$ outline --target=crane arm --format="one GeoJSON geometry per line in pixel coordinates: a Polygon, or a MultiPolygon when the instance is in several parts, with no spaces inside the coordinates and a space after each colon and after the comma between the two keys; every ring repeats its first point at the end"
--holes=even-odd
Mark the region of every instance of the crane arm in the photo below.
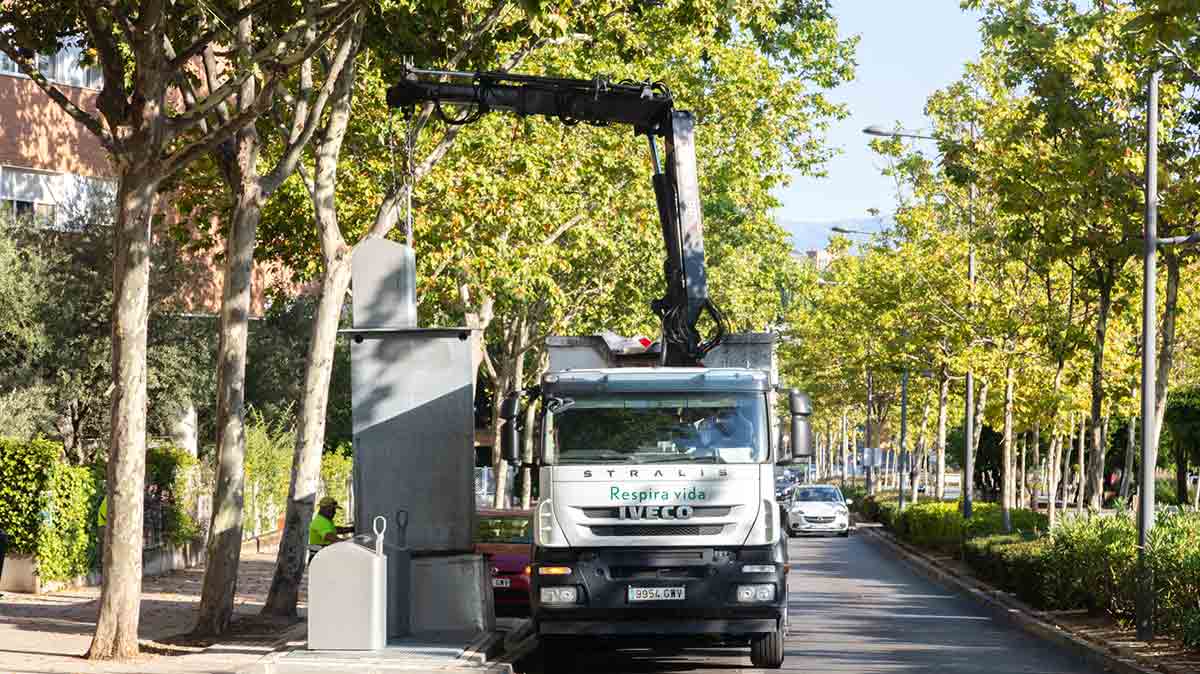
{"type": "Polygon", "coordinates": [[[467,124],[494,110],[559,119],[566,124],[586,123],[594,125],[626,124],[648,137],[654,169],[653,183],[666,252],[664,267],[667,294],[650,305],[663,324],[663,363],[669,365],[699,365],[706,354],[719,343],[725,331],[724,319],[708,296],[694,138],[695,119],[691,113],[674,109],[672,96],[665,86],[658,84],[555,78],[491,72],[462,72],[405,68],[401,80],[387,90],[387,105],[398,109],[432,102],[441,118],[452,124],[467,124]],[[705,340],[697,325],[706,313],[715,325],[713,336],[705,340]],[[469,108],[457,118],[446,114],[443,104],[469,108]],[[660,164],[657,137],[664,138],[665,166],[660,164]]]}

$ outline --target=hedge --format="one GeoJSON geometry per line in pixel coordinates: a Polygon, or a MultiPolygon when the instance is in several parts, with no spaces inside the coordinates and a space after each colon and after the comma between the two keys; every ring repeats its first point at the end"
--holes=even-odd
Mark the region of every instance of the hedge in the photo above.
{"type": "MultiPolygon", "coordinates": [[[[27,441],[0,437],[0,527],[10,536],[10,553],[32,555],[36,558],[39,578],[49,581],[68,580],[85,574],[94,566],[99,545],[97,513],[104,494],[103,466],[73,466],[62,462],[62,444],[41,439],[27,441]]],[[[152,447],[147,450],[146,482],[148,491],[162,500],[164,520],[163,535],[168,542],[180,544],[195,537],[200,531],[191,513],[195,495],[191,472],[197,460],[184,450],[171,447],[152,447]]]]}
{"type": "Polygon", "coordinates": [[[62,450],[60,443],[39,439],[29,441],[0,438],[0,526],[10,537],[10,553],[34,555],[38,563],[38,575],[45,580],[65,580],[87,573],[95,559],[97,539],[95,525],[101,482],[91,468],[68,465],[60,461],[62,450]]]}
{"type": "Polygon", "coordinates": [[[13,439],[0,438],[0,527],[9,535],[9,553],[32,554],[36,551],[39,527],[46,507],[45,498],[52,481],[54,470],[59,464],[61,445],[45,440],[24,441],[13,439]]]}
{"type": "MultiPolygon", "coordinates": [[[[864,517],[878,521],[891,530],[900,538],[912,544],[949,551],[957,551],[965,540],[1004,533],[1002,511],[999,505],[992,503],[975,503],[971,520],[965,523],[960,512],[961,504],[957,502],[924,501],[908,505],[902,513],[896,496],[889,494],[878,494],[864,499],[859,510],[864,517]]],[[[1044,515],[1029,510],[1013,509],[1010,513],[1013,532],[1035,535],[1046,530],[1048,521],[1044,515]]]]}
{"type": "MultiPolygon", "coordinates": [[[[887,524],[899,537],[918,546],[946,549],[961,546],[963,558],[978,576],[1044,610],[1084,609],[1108,614],[1121,621],[1133,619],[1137,584],[1137,529],[1131,511],[1113,516],[1094,515],[1064,518],[1048,535],[1044,515],[1026,510],[1011,510],[1014,533],[1003,534],[1001,514],[998,504],[976,504],[971,521],[964,527],[956,504],[929,502],[912,505],[901,514],[892,498],[869,497],[861,510],[887,524]]],[[[1154,574],[1156,594],[1155,624],[1165,633],[1176,636],[1193,647],[1200,647],[1200,512],[1160,513],[1151,535],[1148,557],[1154,574]]]]}

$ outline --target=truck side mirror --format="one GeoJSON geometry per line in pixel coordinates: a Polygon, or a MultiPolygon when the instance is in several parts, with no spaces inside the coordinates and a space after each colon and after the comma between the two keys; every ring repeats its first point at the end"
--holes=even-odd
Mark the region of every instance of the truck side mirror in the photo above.
{"type": "Polygon", "coordinates": [[[790,443],[790,460],[813,456],[811,424],[809,418],[812,412],[811,401],[807,395],[796,389],[790,389],[789,394],[789,410],[791,414],[790,443]]]}
{"type": "Polygon", "coordinates": [[[511,464],[519,461],[520,439],[520,432],[519,423],[521,416],[521,391],[511,393],[502,401],[500,409],[500,416],[504,421],[501,431],[501,446],[503,459],[511,464]]]}

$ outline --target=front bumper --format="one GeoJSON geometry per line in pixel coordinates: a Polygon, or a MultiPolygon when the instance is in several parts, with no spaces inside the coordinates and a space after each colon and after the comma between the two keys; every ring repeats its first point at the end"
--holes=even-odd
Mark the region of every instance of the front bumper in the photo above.
{"type": "Polygon", "coordinates": [[[788,513],[787,518],[787,528],[793,535],[839,533],[846,533],[849,529],[849,515],[841,515],[830,518],[810,518],[794,513],[788,513]]]}
{"type": "Polygon", "coordinates": [[[540,635],[634,636],[743,636],[767,633],[782,628],[786,613],[787,589],[786,545],[743,548],[651,548],[535,549],[531,591],[532,617],[540,635]],[[684,599],[649,601],[630,601],[629,588],[684,588],[684,599]],[[576,586],[577,602],[567,605],[542,603],[541,587],[576,586]],[[774,585],[774,599],[758,602],[737,602],[737,585],[774,585]],[[538,566],[570,566],[570,575],[539,576],[538,566]],[[770,567],[771,571],[744,572],[744,565],[770,567]]]}

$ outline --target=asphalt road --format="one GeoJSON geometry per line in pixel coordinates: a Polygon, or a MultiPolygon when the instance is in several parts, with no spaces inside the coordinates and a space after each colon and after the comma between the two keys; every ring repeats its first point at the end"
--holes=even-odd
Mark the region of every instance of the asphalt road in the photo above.
{"type": "MultiPolygon", "coordinates": [[[[813,673],[924,672],[981,674],[1022,673],[1053,674],[1094,672],[1086,663],[1010,625],[996,621],[978,605],[919,576],[861,535],[847,538],[793,539],[790,544],[792,571],[789,579],[790,625],[783,671],[813,673]]],[[[750,668],[748,649],[732,649],[655,651],[640,649],[590,651],[580,655],[573,671],[595,673],[698,673],[710,674],[756,671],[750,668]]],[[[549,665],[545,671],[557,673],[561,669],[549,665]]]]}

